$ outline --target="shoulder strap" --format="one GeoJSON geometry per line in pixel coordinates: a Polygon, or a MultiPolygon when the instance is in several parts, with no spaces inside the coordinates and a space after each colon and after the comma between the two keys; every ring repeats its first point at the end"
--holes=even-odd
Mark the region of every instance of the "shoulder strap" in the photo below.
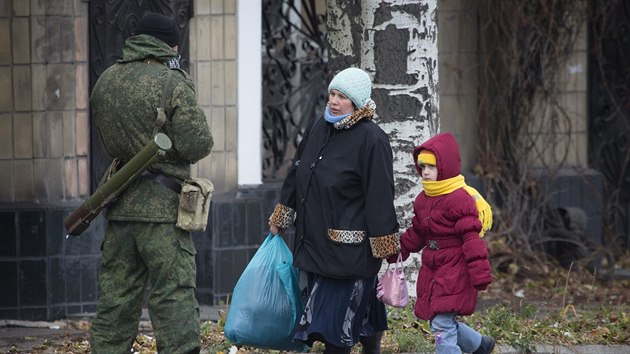
{"type": "Polygon", "coordinates": [[[163,88],[162,93],[160,105],[157,109],[157,116],[156,120],[154,124],[154,128],[153,135],[155,135],[158,131],[164,124],[166,121],[166,103],[167,99],[168,89],[172,80],[172,76],[173,70],[169,69],[167,75],[166,81],[163,88]]]}
{"type": "Polygon", "coordinates": [[[114,158],[105,172],[102,177],[97,187],[98,189],[115,174],[119,169],[119,165],[121,165],[121,159],[117,158],[114,158]]]}

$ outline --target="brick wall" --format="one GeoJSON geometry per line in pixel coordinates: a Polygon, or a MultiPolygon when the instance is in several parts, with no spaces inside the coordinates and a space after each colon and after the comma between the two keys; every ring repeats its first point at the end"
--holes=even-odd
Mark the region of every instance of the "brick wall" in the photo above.
{"type": "Polygon", "coordinates": [[[87,26],[88,3],[80,0],[0,0],[0,86],[5,89],[0,97],[0,228],[2,232],[0,240],[0,270],[4,292],[0,300],[0,317],[5,318],[38,319],[55,318],[65,315],[67,310],[78,312],[92,310],[96,300],[95,277],[99,242],[92,239],[66,241],[62,223],[68,207],[66,200],[88,195],[90,178],[88,164],[89,144],[87,26]]]}
{"type": "Polygon", "coordinates": [[[27,201],[37,201],[41,203],[59,202],[88,193],[88,123],[87,3],[76,0],[41,1],[1,0],[0,5],[0,86],[7,88],[0,99],[0,202],[27,201]]]}

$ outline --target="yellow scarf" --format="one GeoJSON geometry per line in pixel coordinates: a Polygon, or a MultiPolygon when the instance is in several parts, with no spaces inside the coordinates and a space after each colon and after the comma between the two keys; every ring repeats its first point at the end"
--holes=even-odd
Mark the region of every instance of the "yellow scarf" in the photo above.
{"type": "Polygon", "coordinates": [[[468,194],[472,196],[476,204],[478,210],[479,218],[482,224],[482,229],[479,234],[482,238],[488,230],[492,228],[492,214],[491,207],[478,191],[472,187],[466,185],[464,177],[461,174],[455,177],[440,181],[421,180],[426,195],[432,197],[450,193],[460,188],[464,188],[468,194]]]}
{"type": "Polygon", "coordinates": [[[466,186],[464,177],[460,174],[458,176],[444,180],[438,181],[422,180],[422,184],[425,192],[428,196],[433,197],[450,193],[460,188],[466,186]]]}

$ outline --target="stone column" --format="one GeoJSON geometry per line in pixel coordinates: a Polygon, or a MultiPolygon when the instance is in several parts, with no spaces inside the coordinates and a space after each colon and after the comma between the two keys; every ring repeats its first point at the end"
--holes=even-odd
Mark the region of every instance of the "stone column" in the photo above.
{"type": "Polygon", "coordinates": [[[236,67],[236,1],[231,0],[219,1],[195,0],[194,5],[195,12],[190,24],[190,71],[196,86],[199,103],[203,108],[211,128],[214,139],[214,146],[210,156],[197,163],[193,169],[193,173],[203,177],[210,178],[213,182],[217,193],[235,191],[237,184],[237,163],[236,159],[237,145],[237,93],[236,86],[237,82],[236,67]]]}

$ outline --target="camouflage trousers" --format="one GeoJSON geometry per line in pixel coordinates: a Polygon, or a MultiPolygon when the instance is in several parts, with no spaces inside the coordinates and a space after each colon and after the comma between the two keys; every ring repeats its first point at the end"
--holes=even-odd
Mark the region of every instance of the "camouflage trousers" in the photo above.
{"type": "Polygon", "coordinates": [[[91,329],[91,345],[92,353],[129,353],[137,334],[147,280],[152,285],[148,300],[148,309],[159,353],[167,354],[176,353],[198,353],[200,349],[200,331],[199,306],[195,296],[196,277],[195,250],[191,235],[172,224],[109,221],[102,248],[102,256],[98,278],[100,301],[91,329]]]}

